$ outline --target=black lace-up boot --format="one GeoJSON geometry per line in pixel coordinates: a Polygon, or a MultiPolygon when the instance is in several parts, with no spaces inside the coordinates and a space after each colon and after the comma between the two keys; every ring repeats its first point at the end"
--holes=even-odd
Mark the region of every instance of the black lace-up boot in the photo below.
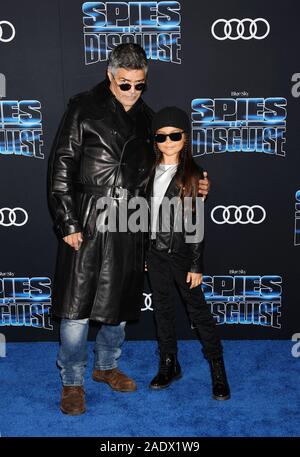
{"type": "Polygon", "coordinates": [[[224,361],[222,357],[218,358],[209,360],[210,367],[212,380],[212,391],[213,395],[212,395],[215,400],[228,400],[230,397],[230,390],[227,379],[224,363],[224,361]]]}
{"type": "Polygon", "coordinates": [[[160,355],[160,363],[159,370],[157,374],[151,382],[149,387],[153,389],[162,389],[168,387],[172,382],[181,378],[181,368],[179,363],[177,359],[177,354],[170,354],[166,353],[160,355]]]}

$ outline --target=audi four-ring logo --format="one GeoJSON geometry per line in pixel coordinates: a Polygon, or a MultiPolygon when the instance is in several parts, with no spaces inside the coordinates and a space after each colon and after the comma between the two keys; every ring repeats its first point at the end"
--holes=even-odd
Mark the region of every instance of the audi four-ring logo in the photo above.
{"type": "Polygon", "coordinates": [[[259,224],[263,222],[266,217],[266,213],[265,209],[261,206],[257,205],[252,206],[242,205],[240,206],[230,205],[227,207],[221,205],[214,207],[211,213],[211,217],[214,222],[219,225],[227,223],[230,224],[250,224],[259,224]]]}
{"type": "Polygon", "coordinates": [[[12,208],[10,208],[5,207],[0,209],[0,226],[8,227],[9,226],[22,226],[26,224],[28,220],[28,214],[23,208],[17,207],[10,209],[12,208]]]}
{"type": "Polygon", "coordinates": [[[15,30],[14,25],[7,21],[0,21],[0,41],[4,42],[8,42],[12,41],[15,36],[15,30]]]}
{"type": "Polygon", "coordinates": [[[235,18],[229,20],[223,19],[218,19],[213,23],[211,28],[211,32],[215,39],[220,40],[239,40],[237,39],[249,40],[253,38],[259,40],[266,38],[270,31],[270,26],[267,20],[263,18],[252,19],[248,18],[242,19],[242,20],[235,18]],[[260,25],[260,29],[262,28],[262,33],[258,33],[258,24],[260,25]],[[233,24],[236,25],[236,30],[233,34],[233,24]],[[223,27],[218,26],[217,28],[218,24],[223,24],[223,27]],[[218,34],[217,31],[222,33],[218,34]]]}

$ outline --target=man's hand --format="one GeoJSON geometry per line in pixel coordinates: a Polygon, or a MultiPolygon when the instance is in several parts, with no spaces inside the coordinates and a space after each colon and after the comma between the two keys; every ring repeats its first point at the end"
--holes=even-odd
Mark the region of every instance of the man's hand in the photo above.
{"type": "Polygon", "coordinates": [[[198,193],[202,195],[203,197],[203,201],[204,201],[209,192],[210,188],[210,181],[207,177],[207,172],[205,171],[203,172],[204,178],[199,180],[199,182],[198,193]]]}
{"type": "Polygon", "coordinates": [[[77,251],[78,251],[83,240],[81,232],[77,232],[64,237],[63,240],[77,251]]]}
{"type": "Polygon", "coordinates": [[[190,289],[196,287],[202,283],[203,276],[202,273],[198,273],[188,272],[186,282],[189,283],[190,281],[190,289]]]}

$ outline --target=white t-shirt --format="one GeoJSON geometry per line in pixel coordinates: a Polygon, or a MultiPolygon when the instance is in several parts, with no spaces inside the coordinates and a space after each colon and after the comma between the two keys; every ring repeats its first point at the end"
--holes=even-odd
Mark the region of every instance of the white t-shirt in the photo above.
{"type": "Polygon", "coordinates": [[[173,164],[169,165],[163,164],[159,164],[156,168],[153,186],[152,206],[151,219],[151,238],[154,239],[156,238],[156,224],[159,212],[159,208],[161,204],[166,191],[169,185],[177,170],[178,164],[173,164]]]}

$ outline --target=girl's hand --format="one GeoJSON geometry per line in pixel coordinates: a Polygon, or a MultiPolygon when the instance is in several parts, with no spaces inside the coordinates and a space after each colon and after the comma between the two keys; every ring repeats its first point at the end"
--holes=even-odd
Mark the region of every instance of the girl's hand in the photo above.
{"type": "Polygon", "coordinates": [[[196,287],[202,283],[203,275],[200,273],[198,273],[188,272],[186,282],[189,283],[190,281],[190,289],[196,287]]]}
{"type": "Polygon", "coordinates": [[[147,263],[145,260],[144,271],[148,271],[147,267],[147,263]]]}

